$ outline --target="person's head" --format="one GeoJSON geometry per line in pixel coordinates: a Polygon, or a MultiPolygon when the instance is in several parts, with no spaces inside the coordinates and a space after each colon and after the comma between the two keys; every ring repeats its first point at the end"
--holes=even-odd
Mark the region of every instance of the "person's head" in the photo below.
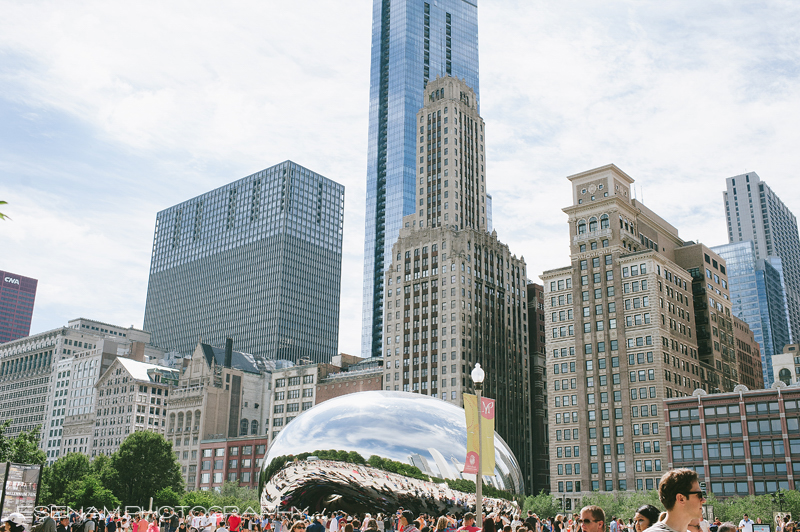
{"type": "Polygon", "coordinates": [[[661,478],[659,486],[659,497],[667,512],[677,510],[680,506],[680,511],[687,514],[691,518],[702,518],[702,503],[705,493],[700,490],[697,472],[687,468],[680,468],[668,471],[661,478]]]}
{"type": "Polygon", "coordinates": [[[580,512],[581,532],[604,532],[605,526],[605,513],[601,507],[593,505],[583,507],[580,512]]]}
{"type": "Polygon", "coordinates": [[[59,520],[60,524],[66,527],[68,524],[69,520],[68,516],[64,515],[65,516],[61,516],[59,520]]]}
{"type": "Polygon", "coordinates": [[[657,522],[660,513],[658,509],[651,505],[642,505],[636,512],[634,519],[634,524],[636,532],[642,532],[657,522]]]}
{"type": "MultiPolygon", "coordinates": [[[[294,522],[291,528],[291,532],[304,532],[306,529],[306,525],[304,521],[298,521],[294,522]]],[[[352,532],[352,526],[350,530],[349,532],[352,532]]]]}
{"type": "Polygon", "coordinates": [[[466,526],[473,526],[475,521],[475,514],[471,512],[468,512],[464,514],[463,519],[463,525],[466,526]]]}
{"type": "Polygon", "coordinates": [[[718,531],[716,532],[736,532],[737,528],[735,524],[731,522],[725,522],[720,525],[719,524],[718,531]]]}
{"type": "Polygon", "coordinates": [[[447,517],[443,516],[442,516],[438,518],[436,526],[436,530],[445,530],[448,526],[448,521],[447,517]]]}
{"type": "Polygon", "coordinates": [[[402,510],[399,518],[402,525],[404,527],[414,522],[414,513],[409,510],[402,510]]]}
{"type": "Polygon", "coordinates": [[[762,520],[761,517],[757,517],[756,522],[758,524],[762,524],[762,520]]]}
{"type": "MultiPolygon", "coordinates": [[[[347,523],[344,527],[344,532],[353,532],[354,528],[352,524],[353,523],[347,523]]],[[[294,532],[294,531],[295,530],[291,531],[294,532]]]]}
{"type": "Polygon", "coordinates": [[[496,529],[494,520],[490,517],[486,517],[483,521],[483,523],[482,532],[496,532],[496,529]]]}
{"type": "Polygon", "coordinates": [[[512,532],[512,527],[509,525],[504,525],[503,528],[503,532],[512,532]]]}

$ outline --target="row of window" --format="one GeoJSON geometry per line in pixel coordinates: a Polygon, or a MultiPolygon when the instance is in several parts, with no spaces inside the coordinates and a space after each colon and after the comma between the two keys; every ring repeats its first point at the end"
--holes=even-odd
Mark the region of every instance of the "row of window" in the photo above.
{"type": "MultiPolygon", "coordinates": [[[[275,400],[283,400],[286,398],[291,399],[295,399],[300,398],[301,390],[297,389],[293,390],[289,390],[288,392],[281,391],[275,392],[275,400]]],[[[313,397],[313,388],[306,388],[302,390],[302,395],[304,397],[313,397]]]]}
{"type": "MultiPolygon", "coordinates": [[[[658,479],[654,478],[650,478],[642,479],[636,479],[636,490],[640,491],[645,490],[653,490],[658,484],[658,479]]],[[[581,481],[574,481],[574,488],[573,481],[558,481],[558,492],[564,492],[566,487],[566,492],[580,492],[581,481]]],[[[603,485],[604,491],[614,491],[614,484],[613,480],[604,480],[603,485]]],[[[628,488],[626,479],[619,479],[617,485],[619,491],[626,491],[628,488]]],[[[599,480],[591,480],[592,491],[600,491],[601,485],[599,480]]]]}
{"type": "MultiPolygon", "coordinates": [[[[277,388],[286,386],[288,381],[288,386],[296,386],[300,385],[301,376],[294,376],[287,378],[279,378],[275,380],[275,387],[277,388]]],[[[302,380],[303,384],[312,384],[314,381],[314,375],[303,375],[302,380]]]]}

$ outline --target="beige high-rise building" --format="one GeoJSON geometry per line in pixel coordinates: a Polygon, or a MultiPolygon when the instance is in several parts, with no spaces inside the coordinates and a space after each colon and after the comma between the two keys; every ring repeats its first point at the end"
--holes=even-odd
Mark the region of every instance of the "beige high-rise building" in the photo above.
{"type": "Polygon", "coordinates": [[[581,496],[596,490],[605,491],[653,489],[667,465],[662,400],[687,395],[702,386],[692,294],[692,277],[676,260],[676,250],[684,245],[675,228],[630,195],[634,180],[613,164],[570,176],[574,203],[563,210],[569,215],[571,265],[543,273],[547,343],[548,383],[551,492],[566,501],[568,510],[574,508],[581,496]]]}
{"type": "Polygon", "coordinates": [[[418,139],[417,212],[406,216],[385,275],[384,336],[384,389],[426,394],[462,406],[462,393],[474,391],[470,373],[476,361],[485,369],[484,395],[496,399],[496,431],[507,441],[520,463],[527,482],[531,478],[532,456],[526,278],[524,258],[514,256],[494,231],[488,233],[484,149],[484,123],[478,113],[475,94],[464,82],[448,76],[429,82],[426,89],[424,106],[417,115],[418,139]]]}

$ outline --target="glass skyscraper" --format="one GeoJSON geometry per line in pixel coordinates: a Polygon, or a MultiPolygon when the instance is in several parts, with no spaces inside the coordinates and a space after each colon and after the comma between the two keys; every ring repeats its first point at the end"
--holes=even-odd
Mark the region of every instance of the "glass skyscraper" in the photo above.
{"type": "MultiPolygon", "coordinates": [[[[367,187],[362,327],[362,357],[381,355],[383,314],[383,280],[385,268],[391,261],[391,252],[402,225],[402,217],[415,212],[416,149],[418,133],[415,118],[423,103],[424,90],[428,81],[447,74],[462,79],[479,96],[477,0],[373,0],[367,187]]],[[[442,164],[436,160],[426,164],[442,164]]]]}
{"type": "Polygon", "coordinates": [[[729,242],[753,240],[756,258],[765,259],[779,256],[783,269],[784,288],[789,317],[791,335],[796,342],[800,335],[800,240],[797,221],[794,215],[769,186],[761,180],[755,172],[750,172],[726,179],[727,190],[723,193],[726,213],[729,242]]]}
{"type": "Polygon", "coordinates": [[[316,363],[329,361],[337,353],[338,341],[344,200],[344,186],[290,161],[286,161],[157,213],[144,325],[144,329],[152,333],[151,342],[159,347],[191,354],[199,340],[210,345],[223,346],[227,337],[232,338],[236,350],[268,359],[284,359],[297,362],[304,357],[316,363]]]}
{"type": "Polygon", "coordinates": [[[781,259],[775,257],[757,258],[754,244],[750,240],[711,248],[726,261],[733,314],[747,323],[760,346],[764,383],[767,388],[774,382],[772,367],[772,355],[781,353],[785,345],[790,343],[789,326],[786,303],[784,295],[781,259]]]}
{"type": "Polygon", "coordinates": [[[0,344],[24,337],[29,335],[38,280],[5,271],[0,271],[0,344]]]}

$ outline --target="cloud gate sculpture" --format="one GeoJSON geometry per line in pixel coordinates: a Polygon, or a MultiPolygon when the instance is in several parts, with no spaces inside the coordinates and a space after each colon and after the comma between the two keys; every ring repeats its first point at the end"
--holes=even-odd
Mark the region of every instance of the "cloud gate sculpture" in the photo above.
{"type": "MultiPolygon", "coordinates": [[[[394,511],[399,506],[433,513],[470,505],[465,495],[448,489],[440,479],[459,479],[474,480],[474,475],[462,474],[467,451],[466,421],[463,409],[444,401],[423,395],[404,392],[371,391],[351,394],[325,401],[299,416],[286,426],[272,443],[264,460],[261,482],[262,507],[273,509],[293,507],[315,511],[338,509],[354,511],[394,511]],[[318,450],[333,450],[357,453],[366,460],[373,456],[415,466],[433,482],[417,480],[369,466],[309,458],[305,461],[289,463],[278,471],[270,470],[271,478],[266,478],[270,464],[278,457],[312,453],[318,450]]],[[[484,475],[484,483],[517,494],[523,494],[522,474],[516,459],[506,443],[495,433],[495,469],[492,475],[484,475]]]]}

